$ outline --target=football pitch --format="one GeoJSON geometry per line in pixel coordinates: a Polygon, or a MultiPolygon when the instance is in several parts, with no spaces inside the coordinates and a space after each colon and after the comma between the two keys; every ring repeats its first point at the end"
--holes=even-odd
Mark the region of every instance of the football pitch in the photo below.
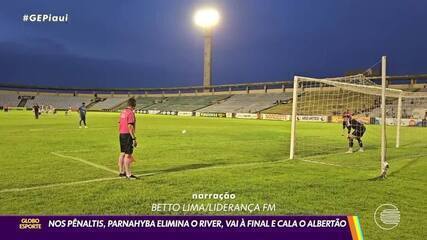
{"type": "Polygon", "coordinates": [[[341,136],[341,124],[311,123],[299,122],[297,130],[297,159],[289,161],[290,122],[275,121],[148,115],[137,115],[137,137],[140,145],[135,150],[136,162],[133,166],[133,173],[142,177],[138,180],[131,181],[117,177],[118,139],[118,113],[88,113],[88,129],[78,129],[78,115],[74,113],[66,117],[62,111],[55,115],[43,115],[36,121],[31,112],[0,112],[0,215],[83,215],[102,214],[106,215],[203,214],[249,214],[245,212],[160,212],[152,212],[152,203],[175,203],[208,202],[213,200],[192,199],[192,195],[198,193],[234,193],[237,199],[226,201],[232,203],[273,203],[277,206],[274,212],[251,212],[250,214],[291,215],[359,215],[366,239],[422,239],[427,235],[426,204],[427,140],[427,128],[416,128],[402,127],[400,150],[394,148],[394,127],[388,127],[388,160],[391,166],[388,179],[381,181],[370,180],[379,174],[379,126],[368,125],[364,140],[366,151],[362,153],[345,154],[347,147],[346,139],[341,136]],[[398,227],[389,231],[382,230],[375,225],[373,215],[377,207],[387,202],[397,206],[401,213],[401,221],[398,227]]]}

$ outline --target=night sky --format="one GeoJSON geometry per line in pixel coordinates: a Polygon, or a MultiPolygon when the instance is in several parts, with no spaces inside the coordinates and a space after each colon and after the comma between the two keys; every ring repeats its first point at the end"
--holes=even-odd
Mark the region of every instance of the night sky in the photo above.
{"type": "Polygon", "coordinates": [[[289,80],[296,74],[317,77],[342,75],[350,71],[365,69],[378,61],[383,54],[388,56],[389,74],[404,74],[427,73],[427,1],[423,0],[227,0],[208,1],[198,0],[39,0],[2,0],[0,4],[0,83],[7,83],[49,86],[96,87],[164,87],[201,85],[203,76],[203,44],[202,31],[193,24],[193,12],[201,6],[215,6],[221,14],[221,22],[214,32],[213,67],[213,84],[289,80]],[[33,13],[69,14],[69,23],[31,23],[22,21],[22,15],[33,13]]]}

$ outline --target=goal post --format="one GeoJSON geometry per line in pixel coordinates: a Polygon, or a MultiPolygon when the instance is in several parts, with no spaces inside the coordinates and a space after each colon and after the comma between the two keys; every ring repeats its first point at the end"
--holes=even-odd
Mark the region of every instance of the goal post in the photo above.
{"type": "Polygon", "coordinates": [[[399,148],[400,146],[400,130],[401,126],[402,108],[402,95],[399,95],[398,99],[397,108],[397,112],[396,135],[396,148],[399,148]]]}
{"type": "Polygon", "coordinates": [[[388,166],[387,162],[386,161],[386,112],[386,89],[387,85],[386,72],[386,56],[382,56],[381,64],[381,166],[381,170],[380,175],[384,177],[385,177],[388,166]]]}
{"type": "Polygon", "coordinates": [[[295,150],[296,124],[296,116],[297,106],[298,86],[298,76],[295,76],[294,78],[293,91],[292,110],[291,121],[291,130],[290,149],[290,159],[294,159],[295,150]]]}

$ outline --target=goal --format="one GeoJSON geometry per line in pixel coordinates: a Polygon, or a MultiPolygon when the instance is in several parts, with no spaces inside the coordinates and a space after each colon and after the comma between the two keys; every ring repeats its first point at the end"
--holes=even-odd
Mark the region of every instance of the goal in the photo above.
{"type": "Polygon", "coordinates": [[[348,141],[349,148],[347,152],[353,152],[353,145],[359,145],[359,150],[364,152],[364,137],[355,141],[347,139],[347,127],[343,125],[343,115],[350,114],[355,119],[365,125],[377,125],[368,129],[369,136],[365,137],[371,142],[369,148],[377,148],[380,162],[380,176],[385,177],[389,166],[387,159],[387,125],[394,128],[392,132],[395,133],[395,147],[400,147],[400,125],[408,125],[408,121],[402,121],[402,117],[407,117],[409,113],[416,123],[425,124],[425,116],[427,109],[427,93],[419,92],[409,92],[387,87],[386,74],[386,58],[383,56],[381,68],[381,86],[368,77],[362,74],[332,78],[314,78],[298,76],[294,76],[294,82],[292,104],[290,154],[290,159],[310,157],[322,155],[345,153],[348,141]],[[342,129],[341,137],[337,137],[338,128],[342,129]]]}

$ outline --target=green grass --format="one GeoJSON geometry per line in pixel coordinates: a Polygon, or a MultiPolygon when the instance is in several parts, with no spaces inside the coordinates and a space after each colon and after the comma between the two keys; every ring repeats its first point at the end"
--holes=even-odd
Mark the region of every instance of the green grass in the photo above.
{"type": "MultiPolygon", "coordinates": [[[[386,181],[370,181],[379,173],[379,127],[370,125],[364,139],[367,152],[345,155],[346,139],[342,137],[340,124],[309,123],[298,123],[297,160],[288,161],[290,122],[272,121],[138,115],[137,136],[141,145],[134,151],[137,161],[133,167],[135,174],[156,173],[136,181],[127,181],[123,179],[114,179],[70,185],[50,186],[54,184],[115,177],[113,173],[70,159],[54,156],[51,151],[86,160],[111,169],[115,169],[118,155],[117,113],[88,113],[88,129],[77,129],[78,115],[65,116],[61,111],[56,116],[44,115],[38,120],[34,120],[30,112],[0,112],[0,192],[0,215],[59,214],[158,214],[151,211],[151,203],[206,203],[214,200],[192,200],[192,193],[234,193],[237,198],[230,203],[276,203],[276,212],[254,212],[250,214],[359,215],[366,239],[423,239],[426,234],[426,207],[427,129],[417,128],[402,128],[401,149],[394,149],[394,128],[388,127],[388,158],[392,168],[386,181]],[[401,224],[391,231],[383,231],[376,226],[373,219],[374,210],[383,203],[392,203],[398,206],[401,212],[401,224]],[[22,191],[4,192],[5,189],[20,188],[51,186],[45,188],[29,189],[22,191]],[[314,162],[328,163],[333,165],[318,164],[314,162]],[[184,129],[188,130],[186,134],[180,133],[184,129]]],[[[249,214],[243,212],[220,212],[215,214],[249,214]]],[[[207,214],[203,213],[187,213],[165,212],[164,214],[207,214]]]]}

